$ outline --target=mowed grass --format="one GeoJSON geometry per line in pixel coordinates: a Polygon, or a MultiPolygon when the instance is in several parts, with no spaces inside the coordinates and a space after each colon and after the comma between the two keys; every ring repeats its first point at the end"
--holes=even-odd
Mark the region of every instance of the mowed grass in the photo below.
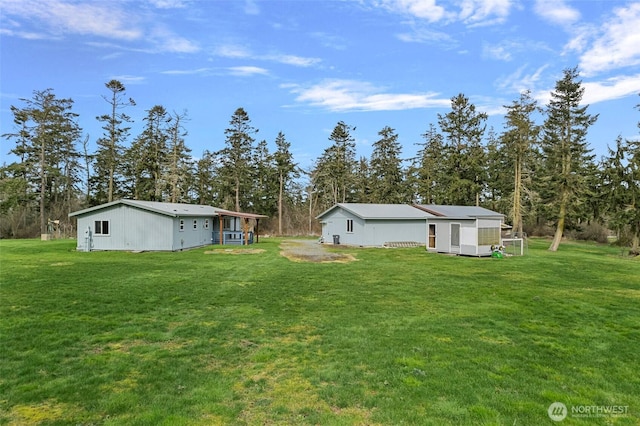
{"type": "Polygon", "coordinates": [[[531,241],[528,256],[502,259],[481,259],[429,254],[422,249],[336,249],[354,255],[357,260],[349,263],[297,263],[280,256],[280,239],[263,239],[255,247],[265,252],[231,255],[206,253],[210,248],[172,253],[145,253],[75,252],[75,241],[0,241],[0,424],[209,425],[213,424],[446,425],[470,424],[521,425],[553,424],[546,410],[555,401],[571,406],[628,406],[626,415],[591,418],[568,417],[562,424],[639,424],[640,416],[640,261],[620,257],[618,249],[590,244],[565,243],[557,254],[546,251],[548,241],[531,241]]]}

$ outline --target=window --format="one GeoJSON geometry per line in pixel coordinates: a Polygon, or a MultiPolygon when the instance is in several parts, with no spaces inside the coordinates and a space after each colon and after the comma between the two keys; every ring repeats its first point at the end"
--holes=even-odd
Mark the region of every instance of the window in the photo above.
{"type": "Polygon", "coordinates": [[[197,219],[194,219],[193,222],[193,229],[195,230],[197,229],[197,225],[198,223],[197,219]]]}
{"type": "Polygon", "coordinates": [[[209,219],[205,219],[204,222],[204,229],[209,229],[209,219]]]}
{"type": "Polygon", "coordinates": [[[184,224],[184,219],[180,219],[179,226],[179,231],[184,231],[184,227],[185,223],[184,224]]]}
{"type": "Polygon", "coordinates": [[[109,235],[109,221],[103,220],[98,220],[94,222],[94,234],[97,235],[109,235]]]}
{"type": "Polygon", "coordinates": [[[347,219],[346,223],[347,227],[347,230],[345,230],[349,233],[352,233],[353,231],[353,220],[351,219],[347,219]]]}
{"type": "Polygon", "coordinates": [[[500,245],[500,229],[496,227],[494,228],[478,228],[478,246],[485,245],[483,246],[496,245],[500,245]]]}

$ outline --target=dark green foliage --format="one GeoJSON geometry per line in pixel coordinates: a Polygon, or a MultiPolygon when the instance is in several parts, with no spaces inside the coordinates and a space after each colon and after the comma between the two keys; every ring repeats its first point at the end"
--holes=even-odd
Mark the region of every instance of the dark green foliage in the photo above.
{"type": "Polygon", "coordinates": [[[541,196],[556,220],[556,232],[549,250],[556,251],[559,245],[567,222],[576,217],[579,208],[585,201],[589,187],[589,176],[591,176],[593,157],[586,138],[588,129],[597,119],[597,115],[593,116],[587,113],[588,106],[580,105],[585,90],[578,78],[577,68],[565,70],[562,79],[557,82],[546,111],[546,118],[543,128],[542,149],[544,161],[544,175],[539,179],[541,196]]]}
{"type": "Polygon", "coordinates": [[[20,206],[10,203],[20,200],[28,201],[38,199],[39,230],[43,234],[48,232],[48,218],[53,217],[66,219],[66,215],[76,206],[75,188],[80,179],[78,172],[80,168],[79,160],[80,156],[76,146],[81,133],[77,120],[78,115],[72,111],[73,99],[58,99],[52,89],[35,91],[32,99],[20,99],[26,105],[22,108],[11,106],[17,133],[2,135],[7,139],[15,141],[16,147],[10,151],[20,159],[3,170],[3,179],[17,178],[21,180],[15,184],[6,182],[3,191],[20,191],[19,194],[8,194],[8,205],[3,206],[4,211],[20,209],[20,214],[30,214],[29,209],[25,210],[20,206]]]}
{"type": "Polygon", "coordinates": [[[505,131],[499,140],[503,163],[503,167],[507,172],[505,177],[511,177],[511,206],[509,213],[515,231],[521,234],[523,230],[523,215],[527,204],[533,204],[531,193],[533,189],[532,180],[536,157],[538,140],[540,132],[540,126],[535,123],[533,115],[541,111],[536,101],[532,98],[530,92],[526,91],[521,94],[519,99],[515,101],[510,105],[505,107],[507,111],[505,118],[505,131]]]}
{"type": "Polygon", "coordinates": [[[335,126],[329,138],[334,143],[325,150],[317,162],[312,174],[314,188],[320,201],[320,211],[325,209],[336,203],[349,202],[353,200],[353,193],[354,173],[356,169],[355,150],[355,140],[350,133],[354,128],[341,121],[335,126]]]}
{"type": "Polygon", "coordinates": [[[104,84],[111,93],[110,97],[102,96],[110,107],[110,111],[96,118],[103,123],[104,135],[97,140],[98,149],[95,154],[94,169],[94,174],[91,180],[91,192],[93,196],[92,204],[96,205],[112,201],[122,195],[122,172],[121,167],[128,137],[130,128],[127,124],[132,122],[131,118],[120,110],[128,106],[136,106],[132,98],[126,99],[126,88],[119,80],[112,80],[104,84]]]}
{"type": "Polygon", "coordinates": [[[221,163],[216,177],[221,180],[222,188],[221,198],[222,206],[239,211],[249,209],[249,199],[253,173],[254,140],[253,135],[259,131],[252,126],[249,116],[243,108],[238,108],[234,113],[230,121],[230,127],[225,130],[225,147],[216,153],[221,163]]]}
{"type": "Polygon", "coordinates": [[[370,201],[374,203],[404,203],[410,200],[408,193],[401,157],[402,147],[398,141],[398,136],[392,128],[387,126],[378,132],[380,139],[373,144],[373,151],[369,162],[370,180],[370,188],[371,194],[370,201]]]}

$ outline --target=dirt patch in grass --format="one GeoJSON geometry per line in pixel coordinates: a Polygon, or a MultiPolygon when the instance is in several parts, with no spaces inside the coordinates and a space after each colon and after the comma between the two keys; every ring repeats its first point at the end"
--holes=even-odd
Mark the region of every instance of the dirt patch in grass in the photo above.
{"type": "Polygon", "coordinates": [[[266,251],[263,249],[217,249],[203,252],[206,254],[227,254],[233,255],[256,254],[260,254],[266,251]]]}
{"type": "Polygon", "coordinates": [[[297,262],[328,263],[345,263],[357,260],[352,254],[346,253],[340,253],[330,252],[321,244],[314,240],[288,240],[282,242],[280,246],[281,250],[281,255],[292,261],[297,262]]]}

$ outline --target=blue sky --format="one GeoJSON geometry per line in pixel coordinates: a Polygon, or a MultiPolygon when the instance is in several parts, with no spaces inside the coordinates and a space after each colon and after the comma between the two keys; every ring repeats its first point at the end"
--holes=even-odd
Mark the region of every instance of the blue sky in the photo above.
{"type": "MultiPolygon", "coordinates": [[[[243,106],[259,132],[255,139],[267,141],[271,147],[279,130],[291,141],[295,160],[307,169],[330,143],[328,137],[339,120],[353,126],[358,156],[368,156],[380,130],[387,125],[397,130],[405,158],[413,156],[424,132],[450,109],[450,99],[461,92],[490,117],[488,124],[499,133],[503,128],[503,105],[511,104],[527,88],[544,105],[564,69],[578,66],[585,89],[584,101],[592,114],[601,114],[587,137],[599,158],[619,135],[629,139],[638,137],[640,78],[640,2],[607,0],[603,1],[466,0],[452,1],[424,0],[103,0],[88,1],[54,0],[2,0],[0,27],[0,133],[13,131],[10,105],[21,106],[19,98],[31,98],[34,90],[53,88],[59,98],[73,98],[79,122],[94,144],[103,132],[94,117],[108,112],[106,81],[121,80],[138,106],[125,110],[134,120],[132,138],[141,131],[145,111],[159,104],[171,111],[189,113],[187,144],[196,158],[206,149],[214,151],[224,147],[224,132],[235,109],[243,106]]],[[[2,140],[2,161],[12,161],[9,142],[2,140]]]]}

